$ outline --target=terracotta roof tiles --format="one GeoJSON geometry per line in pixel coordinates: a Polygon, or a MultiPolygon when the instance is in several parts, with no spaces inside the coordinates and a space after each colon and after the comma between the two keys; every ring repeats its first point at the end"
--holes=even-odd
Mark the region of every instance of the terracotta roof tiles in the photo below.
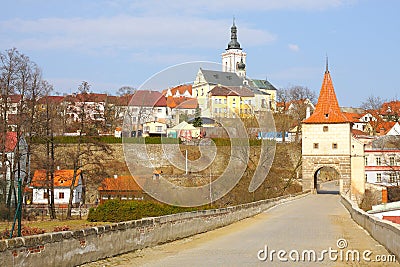
{"type": "MultiPolygon", "coordinates": [[[[73,176],[74,170],[65,169],[63,170],[55,170],[54,173],[54,187],[70,187],[72,183],[73,176]]],[[[46,184],[46,170],[42,169],[38,170],[36,170],[32,179],[31,184],[34,187],[40,188],[45,186],[46,184]]],[[[81,170],[78,170],[77,175],[77,177],[75,181],[75,186],[78,186],[81,172],[81,170]]]]}
{"type": "Polygon", "coordinates": [[[336,96],[330,74],[328,70],[326,70],[324,75],[324,79],[322,84],[318,101],[314,112],[309,118],[304,120],[303,123],[349,123],[349,120],[343,114],[340,109],[336,96]]]}

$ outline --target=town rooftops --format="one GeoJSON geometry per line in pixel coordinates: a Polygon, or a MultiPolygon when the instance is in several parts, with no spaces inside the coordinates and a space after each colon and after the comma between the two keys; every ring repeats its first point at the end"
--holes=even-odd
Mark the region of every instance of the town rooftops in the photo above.
{"type": "Polygon", "coordinates": [[[251,80],[256,87],[260,89],[269,90],[277,90],[270,82],[266,80],[257,79],[253,79],[251,80]]]}
{"type": "Polygon", "coordinates": [[[250,89],[243,86],[228,86],[230,87],[224,86],[215,86],[210,92],[211,95],[214,96],[231,96],[250,97],[254,97],[254,94],[250,89]]]}
{"type": "Polygon", "coordinates": [[[240,77],[235,73],[230,72],[226,72],[210,70],[204,70],[200,68],[205,80],[210,84],[216,85],[221,84],[219,85],[230,86],[238,86],[243,85],[243,79],[240,77]]]}
{"type": "Polygon", "coordinates": [[[316,105],[314,113],[308,118],[302,121],[306,124],[319,123],[349,123],[349,120],[343,114],[340,109],[336,96],[331,78],[329,71],[328,66],[325,72],[324,77],[319,96],[317,105],[316,105]]]}
{"type": "Polygon", "coordinates": [[[38,104],[58,104],[62,103],[65,97],[63,96],[44,96],[38,100],[38,104]]]}
{"type": "Polygon", "coordinates": [[[162,107],[166,107],[167,105],[166,99],[162,94],[162,93],[158,91],[144,90],[138,90],[133,96],[129,104],[130,106],[134,106],[155,107],[155,106],[162,107]]]}
{"type": "Polygon", "coordinates": [[[119,176],[115,178],[105,178],[102,182],[101,186],[97,187],[99,191],[142,191],[142,188],[140,187],[132,176],[119,176]]]}
{"type": "MultiPolygon", "coordinates": [[[[69,169],[66,169],[62,170],[55,170],[54,173],[54,187],[70,187],[72,183],[74,171],[69,169]]],[[[38,188],[44,187],[47,186],[47,175],[46,171],[47,170],[41,169],[34,171],[34,175],[31,182],[31,186],[38,188]]],[[[78,170],[76,179],[74,185],[78,187],[80,177],[81,175],[81,170],[78,170]]]]}

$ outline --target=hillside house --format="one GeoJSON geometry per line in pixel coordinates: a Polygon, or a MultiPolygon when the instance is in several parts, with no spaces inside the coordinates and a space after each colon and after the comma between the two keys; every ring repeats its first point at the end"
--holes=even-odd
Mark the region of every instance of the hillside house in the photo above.
{"type": "MultiPolygon", "coordinates": [[[[54,197],[55,205],[60,206],[64,206],[68,204],[69,199],[71,192],[70,187],[72,183],[74,170],[55,170],[54,175],[54,197]]],[[[36,170],[32,179],[30,186],[32,189],[32,204],[46,204],[48,203],[50,183],[49,181],[50,177],[47,176],[46,170],[42,169],[43,170],[36,170]]],[[[78,205],[84,201],[83,196],[84,191],[83,184],[83,174],[81,170],[78,170],[77,176],[74,184],[75,186],[73,193],[73,199],[72,203],[75,205],[78,205]]]]}
{"type": "Polygon", "coordinates": [[[100,203],[104,203],[106,201],[110,199],[131,200],[142,200],[145,198],[145,194],[141,187],[140,187],[132,176],[119,176],[116,175],[112,178],[105,178],[102,182],[98,189],[99,196],[100,200],[100,203]]]}

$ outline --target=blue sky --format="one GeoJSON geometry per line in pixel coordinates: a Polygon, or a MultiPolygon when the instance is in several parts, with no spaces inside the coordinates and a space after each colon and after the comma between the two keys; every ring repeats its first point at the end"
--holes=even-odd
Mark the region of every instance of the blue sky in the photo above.
{"type": "Polygon", "coordinates": [[[400,19],[398,13],[400,1],[392,0],[379,1],[343,0],[271,0],[267,1],[249,0],[158,1],[96,0],[77,1],[15,0],[3,1],[0,19],[0,51],[14,47],[28,56],[42,68],[44,78],[51,82],[59,93],[75,92],[82,80],[88,81],[92,86],[92,91],[113,93],[124,85],[138,87],[154,74],[170,66],[186,62],[197,61],[221,62],[220,57],[230,39],[230,27],[234,15],[238,29],[238,39],[247,56],[247,73],[250,78],[266,78],[278,88],[300,85],[319,92],[325,68],[325,57],[328,53],[331,74],[340,106],[357,106],[370,95],[391,99],[399,97],[398,73],[400,64],[399,40],[400,19]]]}

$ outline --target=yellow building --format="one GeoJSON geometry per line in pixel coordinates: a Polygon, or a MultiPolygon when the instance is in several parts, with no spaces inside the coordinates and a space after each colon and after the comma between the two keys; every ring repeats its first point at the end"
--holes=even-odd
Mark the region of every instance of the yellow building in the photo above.
{"type": "Polygon", "coordinates": [[[211,117],[223,117],[227,118],[238,117],[248,117],[254,114],[254,106],[256,102],[255,95],[249,88],[243,87],[237,87],[215,86],[209,93],[209,98],[208,98],[211,115],[211,117]]]}

